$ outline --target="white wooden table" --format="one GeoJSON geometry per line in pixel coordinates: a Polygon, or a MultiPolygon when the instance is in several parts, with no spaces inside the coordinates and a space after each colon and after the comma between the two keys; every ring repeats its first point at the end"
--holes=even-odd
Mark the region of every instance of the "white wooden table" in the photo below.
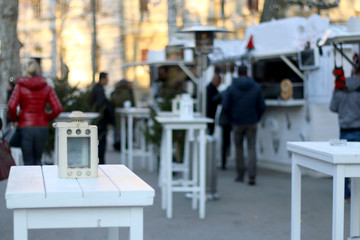
{"type": "Polygon", "coordinates": [[[332,240],[344,240],[344,181],[345,177],[351,177],[351,202],[350,225],[350,237],[360,236],[360,146],[360,142],[348,142],[346,146],[330,146],[329,142],[287,142],[287,149],[292,152],[292,169],[291,212],[291,240],[301,240],[301,167],[305,167],[319,172],[327,174],[333,177],[333,191],[332,224],[332,240]]]}
{"type": "Polygon", "coordinates": [[[154,190],[126,167],[122,165],[99,165],[99,178],[63,179],[58,178],[58,171],[57,166],[12,166],[5,195],[7,208],[14,209],[14,240],[28,240],[28,229],[65,228],[72,228],[109,227],[109,239],[119,239],[119,227],[130,227],[130,240],[143,240],[143,206],[153,205],[154,190]]]}
{"type": "Polygon", "coordinates": [[[120,113],[121,138],[121,163],[127,165],[132,171],[133,167],[133,157],[138,156],[142,157],[142,162],[145,166],[145,158],[148,158],[148,166],[150,171],[153,171],[154,167],[154,164],[152,151],[152,147],[146,145],[145,137],[140,137],[140,150],[136,152],[133,146],[133,119],[138,118],[140,126],[140,131],[145,130],[145,120],[148,120],[150,117],[150,110],[147,108],[139,108],[132,107],[128,108],[122,108],[116,109],[116,113],[120,113]]]}
{"type": "Polygon", "coordinates": [[[205,218],[206,185],[205,180],[205,168],[206,134],[207,123],[212,122],[212,119],[203,117],[195,117],[192,119],[185,120],[178,117],[165,117],[159,116],[155,118],[163,126],[161,146],[160,163],[160,177],[159,181],[162,192],[162,206],[166,211],[167,218],[172,218],[172,192],[193,192],[193,200],[192,204],[193,208],[196,208],[196,201],[199,200],[199,216],[201,219],[205,218]],[[173,164],[172,152],[173,148],[172,143],[173,143],[172,136],[173,130],[187,130],[187,139],[190,134],[194,134],[194,144],[192,162],[192,170],[191,179],[182,179],[178,181],[173,179],[173,171],[175,170],[173,164]]]}

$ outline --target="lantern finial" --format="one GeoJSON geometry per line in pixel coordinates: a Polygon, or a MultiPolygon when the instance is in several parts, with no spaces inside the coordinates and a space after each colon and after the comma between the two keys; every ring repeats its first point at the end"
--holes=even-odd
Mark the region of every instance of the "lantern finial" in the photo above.
{"type": "Polygon", "coordinates": [[[85,118],[85,114],[83,112],[79,111],[73,111],[69,116],[72,121],[75,122],[83,122],[85,118]]]}

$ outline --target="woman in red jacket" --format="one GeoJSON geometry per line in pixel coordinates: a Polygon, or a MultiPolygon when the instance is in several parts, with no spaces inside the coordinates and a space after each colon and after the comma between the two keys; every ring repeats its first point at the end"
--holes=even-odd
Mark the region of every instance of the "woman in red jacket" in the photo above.
{"type": "Polygon", "coordinates": [[[53,88],[47,85],[46,79],[39,75],[40,73],[40,65],[34,60],[30,60],[27,66],[25,76],[17,79],[16,84],[8,104],[9,117],[11,122],[18,121],[18,129],[21,133],[21,147],[25,166],[26,165],[41,165],[42,154],[47,143],[48,135],[48,128],[49,122],[57,117],[62,111],[62,106],[53,88]],[[47,113],[46,109],[47,102],[50,104],[52,111],[47,113]],[[19,115],[17,115],[17,106],[20,105],[19,115]]]}

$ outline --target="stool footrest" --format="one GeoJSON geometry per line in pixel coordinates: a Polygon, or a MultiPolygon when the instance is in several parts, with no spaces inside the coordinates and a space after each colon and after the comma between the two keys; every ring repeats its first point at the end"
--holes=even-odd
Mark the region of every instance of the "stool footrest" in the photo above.
{"type": "Polygon", "coordinates": [[[172,187],[172,191],[175,192],[194,192],[192,191],[200,192],[200,187],[172,187]]]}

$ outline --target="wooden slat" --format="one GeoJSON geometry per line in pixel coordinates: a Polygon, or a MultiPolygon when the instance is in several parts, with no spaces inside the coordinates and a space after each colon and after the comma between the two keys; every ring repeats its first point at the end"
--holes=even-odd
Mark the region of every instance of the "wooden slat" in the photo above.
{"type": "Polygon", "coordinates": [[[76,179],[71,179],[59,178],[58,175],[58,166],[52,166],[42,166],[45,183],[46,197],[46,198],[51,199],[61,199],[82,198],[83,196],[83,192],[76,179]]]}
{"type": "Polygon", "coordinates": [[[104,172],[111,180],[120,190],[121,198],[128,198],[134,200],[137,198],[153,198],[155,194],[153,189],[146,183],[132,172],[128,168],[123,165],[100,165],[99,168],[101,168],[104,172]]]}
{"type": "Polygon", "coordinates": [[[11,169],[8,181],[8,183],[5,195],[6,200],[9,201],[19,199],[27,199],[27,201],[35,201],[38,199],[45,199],[45,191],[43,181],[43,177],[42,172],[40,166],[13,166],[11,169]]]}
{"type": "Polygon", "coordinates": [[[78,180],[79,184],[82,189],[84,194],[84,198],[90,198],[95,199],[101,197],[102,199],[119,198],[120,196],[120,192],[119,190],[111,180],[105,175],[103,171],[99,167],[98,174],[98,178],[79,178],[78,180]]]}

